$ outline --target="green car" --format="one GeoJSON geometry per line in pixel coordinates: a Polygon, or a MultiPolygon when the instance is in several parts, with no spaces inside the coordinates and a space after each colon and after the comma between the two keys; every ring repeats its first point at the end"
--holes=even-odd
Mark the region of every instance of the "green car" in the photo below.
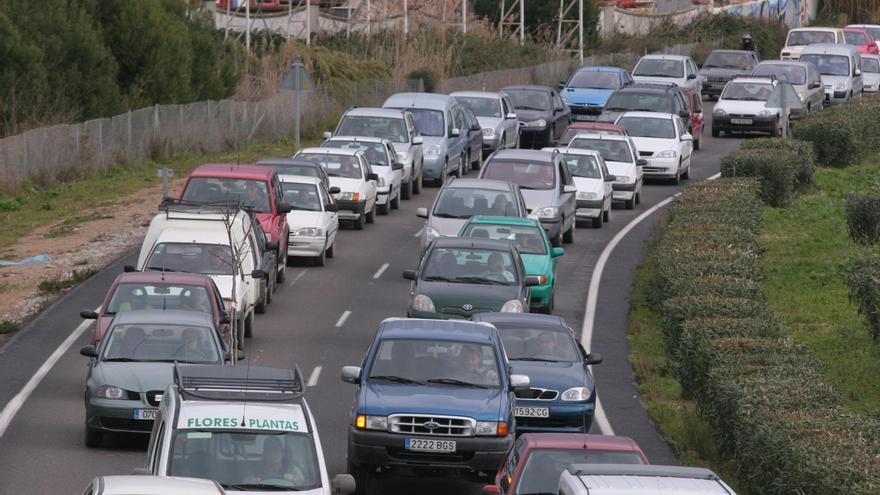
{"type": "Polygon", "coordinates": [[[552,247],[549,239],[538,221],[529,218],[482,216],[474,216],[469,219],[459,232],[459,237],[479,237],[500,240],[508,240],[517,242],[526,275],[540,276],[542,284],[531,288],[531,297],[530,310],[551,314],[554,304],[555,275],[557,262],[556,258],[564,254],[564,248],[552,247]]]}

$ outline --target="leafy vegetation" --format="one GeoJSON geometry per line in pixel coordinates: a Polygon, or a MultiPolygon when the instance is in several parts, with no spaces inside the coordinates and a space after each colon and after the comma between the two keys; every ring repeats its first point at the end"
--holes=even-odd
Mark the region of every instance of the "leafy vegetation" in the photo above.
{"type": "Polygon", "coordinates": [[[868,96],[856,101],[823,110],[798,122],[793,128],[794,138],[811,142],[814,146],[819,164],[831,167],[846,167],[857,163],[869,154],[880,151],[880,141],[876,138],[880,131],[880,121],[876,117],[880,109],[880,96],[868,96]]]}
{"type": "Polygon", "coordinates": [[[49,294],[56,294],[80,284],[100,271],[95,268],[87,268],[82,270],[74,269],[70,275],[60,279],[55,278],[42,280],[38,285],[39,291],[49,294]]]}
{"type": "Polygon", "coordinates": [[[846,217],[849,235],[852,240],[859,243],[867,245],[874,244],[880,242],[880,196],[876,191],[872,194],[860,195],[852,195],[848,196],[845,203],[846,217]]]}
{"type": "Polygon", "coordinates": [[[814,155],[812,145],[804,141],[784,139],[758,139],[744,142],[740,150],[724,156],[721,161],[721,172],[723,177],[757,177],[759,186],[759,195],[764,202],[772,206],[785,206],[790,204],[799,190],[810,184],[814,170],[814,155]]]}
{"type": "Polygon", "coordinates": [[[859,259],[854,263],[847,280],[850,291],[850,300],[857,304],[859,313],[866,319],[871,336],[875,341],[880,339],[880,258],[875,256],[859,259]]]}

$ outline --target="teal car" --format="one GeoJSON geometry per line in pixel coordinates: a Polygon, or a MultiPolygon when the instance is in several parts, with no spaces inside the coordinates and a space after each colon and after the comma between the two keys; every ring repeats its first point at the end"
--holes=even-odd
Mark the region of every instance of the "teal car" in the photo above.
{"type": "Polygon", "coordinates": [[[531,287],[531,297],[530,310],[549,314],[553,310],[554,302],[555,276],[557,263],[556,258],[564,254],[564,248],[552,247],[549,239],[538,221],[529,218],[482,216],[474,216],[469,219],[459,232],[459,237],[479,237],[497,240],[509,240],[517,243],[526,274],[537,276],[542,280],[540,285],[531,287]]]}

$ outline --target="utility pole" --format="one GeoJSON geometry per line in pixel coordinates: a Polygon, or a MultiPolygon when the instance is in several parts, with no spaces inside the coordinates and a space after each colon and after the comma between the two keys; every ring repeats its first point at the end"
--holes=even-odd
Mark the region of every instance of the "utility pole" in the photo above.
{"type": "Polygon", "coordinates": [[[580,64],[583,65],[584,43],[583,0],[560,0],[559,5],[559,15],[557,31],[557,39],[556,44],[558,49],[577,53],[580,64]],[[568,17],[576,4],[578,8],[577,19],[572,19],[568,17]],[[575,50],[573,37],[577,30],[577,46],[575,50]],[[570,27],[564,27],[571,24],[575,25],[570,27]]]}
{"type": "Polygon", "coordinates": [[[404,19],[404,37],[406,38],[408,37],[409,29],[408,6],[408,0],[403,0],[403,7],[404,13],[403,11],[404,19]]]}
{"type": "Polygon", "coordinates": [[[250,9],[250,0],[245,0],[246,11],[246,50],[248,54],[250,54],[251,40],[251,32],[250,9]]]}
{"type": "Polygon", "coordinates": [[[467,0],[462,0],[462,33],[465,34],[467,33],[467,0]]]}

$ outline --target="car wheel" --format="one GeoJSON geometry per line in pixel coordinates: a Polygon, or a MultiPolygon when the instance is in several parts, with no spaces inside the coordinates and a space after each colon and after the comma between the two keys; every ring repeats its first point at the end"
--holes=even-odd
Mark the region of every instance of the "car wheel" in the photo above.
{"type": "Polygon", "coordinates": [[[398,193],[395,197],[391,202],[391,208],[394,209],[398,209],[400,208],[401,198],[401,191],[402,190],[398,189],[398,193]]]}
{"type": "Polygon", "coordinates": [[[561,246],[563,242],[563,238],[562,225],[560,225],[560,228],[556,235],[552,240],[551,238],[551,245],[554,247],[559,247],[561,246]]]}
{"type": "Polygon", "coordinates": [[[466,155],[467,154],[462,153],[461,157],[460,155],[459,167],[457,168],[456,175],[457,178],[461,178],[464,175],[465,171],[465,166],[467,162],[466,155]]]}
{"type": "Polygon", "coordinates": [[[314,264],[317,266],[322,266],[322,267],[326,265],[327,256],[327,252],[326,247],[321,253],[320,255],[315,257],[314,260],[314,264]]]}
{"type": "MultiPolygon", "coordinates": [[[[378,213],[383,215],[387,215],[389,213],[390,205],[390,198],[385,204],[381,205],[377,205],[378,207],[378,213]]],[[[376,208],[375,206],[374,209],[376,208]]]]}
{"type": "MultiPolygon", "coordinates": [[[[278,261],[278,263],[282,270],[276,270],[275,282],[279,283],[283,283],[286,278],[286,268],[290,262],[290,258],[287,253],[287,245],[285,245],[283,249],[284,249],[284,253],[283,258],[278,261]]],[[[281,249],[280,245],[278,249],[281,249]]]]}
{"type": "Polygon", "coordinates": [[[640,204],[641,200],[641,193],[639,192],[638,191],[635,195],[635,204],[640,204]]]}
{"type": "Polygon", "coordinates": [[[690,179],[690,162],[688,166],[682,174],[682,179],[690,179]]]}
{"type": "Polygon", "coordinates": [[[482,149],[479,149],[477,153],[477,158],[472,164],[472,170],[478,170],[482,167],[483,157],[482,153],[482,149]]]}
{"type": "Polygon", "coordinates": [[[361,213],[358,218],[358,219],[354,221],[354,228],[357,230],[361,230],[364,228],[365,220],[365,214],[361,213]]]}
{"type": "Polygon", "coordinates": [[[253,333],[254,319],[255,318],[252,312],[245,320],[244,325],[244,338],[248,338],[252,337],[253,333]]]}
{"type": "Polygon", "coordinates": [[[269,290],[267,282],[267,286],[264,293],[263,293],[260,301],[256,304],[254,309],[255,313],[262,314],[266,312],[267,299],[267,295],[269,290]]]}
{"type": "Polygon", "coordinates": [[[277,282],[272,277],[268,277],[270,281],[270,285],[267,291],[266,304],[271,304],[273,300],[275,291],[277,287],[277,282]]]}
{"type": "Polygon", "coordinates": [[[243,320],[239,320],[237,324],[236,333],[236,337],[237,341],[236,346],[238,350],[244,350],[244,329],[245,325],[243,320]]]}
{"type": "Polygon", "coordinates": [[[603,219],[606,223],[610,222],[611,218],[611,209],[609,206],[609,209],[604,211],[602,215],[603,215],[603,219]]]}
{"type": "Polygon", "coordinates": [[[638,194],[634,194],[632,198],[628,200],[625,200],[624,204],[626,209],[630,210],[634,209],[636,202],[637,204],[638,198],[638,194]]]}
{"type": "Polygon", "coordinates": [[[678,167],[678,171],[677,169],[676,174],[673,180],[673,184],[678,185],[681,183],[681,173],[682,175],[681,168],[681,162],[679,162],[678,167]]]}
{"type": "Polygon", "coordinates": [[[423,174],[422,170],[423,170],[420,166],[419,169],[420,170],[419,175],[412,188],[413,189],[413,193],[418,194],[420,194],[422,190],[423,186],[423,174]]]}
{"type": "Polygon", "coordinates": [[[412,198],[415,178],[411,178],[411,180],[402,186],[401,191],[401,197],[408,200],[412,198]]]}
{"type": "Polygon", "coordinates": [[[371,224],[375,222],[377,206],[378,205],[375,201],[373,207],[370,212],[365,215],[365,217],[366,223],[370,223],[371,224]]]}
{"type": "Polygon", "coordinates": [[[595,228],[600,228],[602,227],[604,214],[600,213],[597,217],[592,219],[592,227],[595,228]]]}
{"type": "Polygon", "coordinates": [[[573,243],[574,241],[577,222],[575,218],[572,222],[571,226],[568,231],[565,232],[563,236],[563,243],[573,243]]]}
{"type": "Polygon", "coordinates": [[[335,254],[335,239],[333,243],[334,244],[332,244],[326,248],[326,254],[328,258],[334,258],[335,254]]]}
{"type": "Polygon", "coordinates": [[[719,137],[720,135],[720,130],[714,127],[713,126],[711,133],[712,137],[715,138],[719,137]]]}
{"type": "Polygon", "coordinates": [[[86,447],[91,448],[98,448],[103,446],[103,433],[101,430],[87,426],[85,426],[84,442],[86,447]]]}
{"type": "Polygon", "coordinates": [[[368,466],[361,466],[349,463],[348,471],[355,480],[355,495],[369,495],[372,490],[373,470],[368,466]]]}

